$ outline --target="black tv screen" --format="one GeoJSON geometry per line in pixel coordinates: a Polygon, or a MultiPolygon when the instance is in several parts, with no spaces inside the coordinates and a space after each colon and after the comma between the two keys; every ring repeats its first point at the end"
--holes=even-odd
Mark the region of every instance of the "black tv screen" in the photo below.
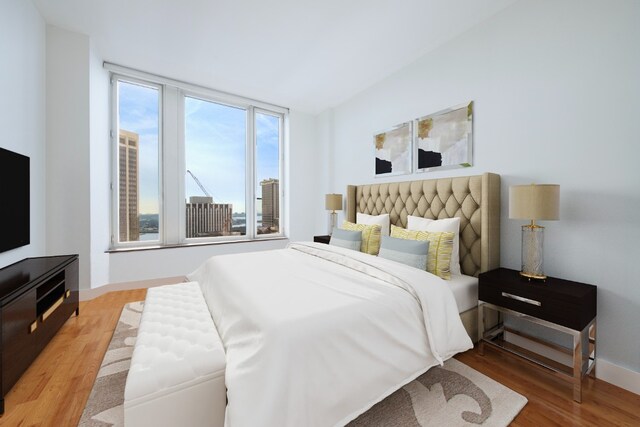
{"type": "Polygon", "coordinates": [[[30,161],[29,157],[0,148],[0,230],[0,252],[30,244],[30,161]]]}

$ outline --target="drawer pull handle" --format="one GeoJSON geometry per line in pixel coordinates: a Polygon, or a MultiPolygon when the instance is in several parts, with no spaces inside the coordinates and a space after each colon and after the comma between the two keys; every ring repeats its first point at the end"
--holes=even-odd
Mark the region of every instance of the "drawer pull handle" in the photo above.
{"type": "Polygon", "coordinates": [[[540,307],[542,305],[541,302],[531,299],[530,299],[515,295],[504,292],[502,292],[502,296],[508,298],[523,302],[540,307]]]}
{"type": "Polygon", "coordinates": [[[66,290],[65,295],[65,299],[70,297],[70,290],[66,290]]]}
{"type": "Polygon", "coordinates": [[[42,322],[46,321],[46,320],[64,301],[64,296],[62,296],[49,308],[42,314],[42,322]]]}
{"type": "Polygon", "coordinates": [[[35,332],[37,328],[37,320],[33,322],[32,322],[29,327],[29,334],[31,334],[35,332]]]}

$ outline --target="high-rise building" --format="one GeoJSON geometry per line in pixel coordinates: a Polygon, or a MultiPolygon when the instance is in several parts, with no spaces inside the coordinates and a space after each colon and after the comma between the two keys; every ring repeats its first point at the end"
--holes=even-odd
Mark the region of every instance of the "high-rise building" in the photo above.
{"type": "Polygon", "coordinates": [[[133,132],[120,129],[119,136],[118,154],[119,158],[119,239],[121,242],[130,241],[138,241],[140,233],[139,218],[139,135],[133,132]]]}
{"type": "Polygon", "coordinates": [[[212,197],[201,197],[191,196],[186,204],[186,238],[201,237],[206,237],[226,235],[230,235],[232,226],[232,204],[223,204],[213,203],[212,197]]]}
{"type": "Polygon", "coordinates": [[[279,180],[271,178],[261,181],[260,183],[262,190],[262,229],[270,228],[273,231],[279,231],[279,180]]]}

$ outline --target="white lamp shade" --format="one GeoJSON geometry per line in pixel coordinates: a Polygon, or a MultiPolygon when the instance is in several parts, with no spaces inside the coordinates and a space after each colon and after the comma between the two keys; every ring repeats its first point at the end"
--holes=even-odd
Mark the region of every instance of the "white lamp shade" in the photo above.
{"type": "Polygon", "coordinates": [[[334,211],[337,210],[342,210],[342,194],[326,194],[325,199],[325,209],[334,211]]]}
{"type": "Polygon", "coordinates": [[[559,212],[560,186],[555,184],[532,184],[530,185],[521,185],[511,186],[509,190],[509,218],[514,219],[537,220],[559,220],[559,212]]]}

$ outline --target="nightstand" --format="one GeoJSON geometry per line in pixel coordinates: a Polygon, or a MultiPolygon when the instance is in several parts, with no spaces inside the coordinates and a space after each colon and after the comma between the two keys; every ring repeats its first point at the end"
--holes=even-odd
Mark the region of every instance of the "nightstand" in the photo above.
{"type": "Polygon", "coordinates": [[[518,271],[502,268],[479,274],[478,296],[479,302],[478,316],[479,338],[478,352],[483,356],[485,343],[517,355],[562,375],[573,383],[573,399],[581,403],[582,378],[595,368],[597,291],[596,286],[550,277],[543,282],[529,280],[519,275],[518,271]],[[564,346],[540,336],[546,334],[529,334],[521,329],[515,330],[509,327],[509,321],[530,325],[533,330],[547,330],[547,336],[557,335],[568,339],[570,347],[564,346]],[[572,364],[560,363],[557,359],[543,356],[541,351],[533,351],[534,348],[544,351],[547,356],[552,352],[562,355],[572,364]],[[521,346],[532,342],[532,346],[521,346]]]}
{"type": "Polygon", "coordinates": [[[329,244],[331,236],[329,235],[317,235],[319,236],[314,236],[314,242],[329,244]]]}

